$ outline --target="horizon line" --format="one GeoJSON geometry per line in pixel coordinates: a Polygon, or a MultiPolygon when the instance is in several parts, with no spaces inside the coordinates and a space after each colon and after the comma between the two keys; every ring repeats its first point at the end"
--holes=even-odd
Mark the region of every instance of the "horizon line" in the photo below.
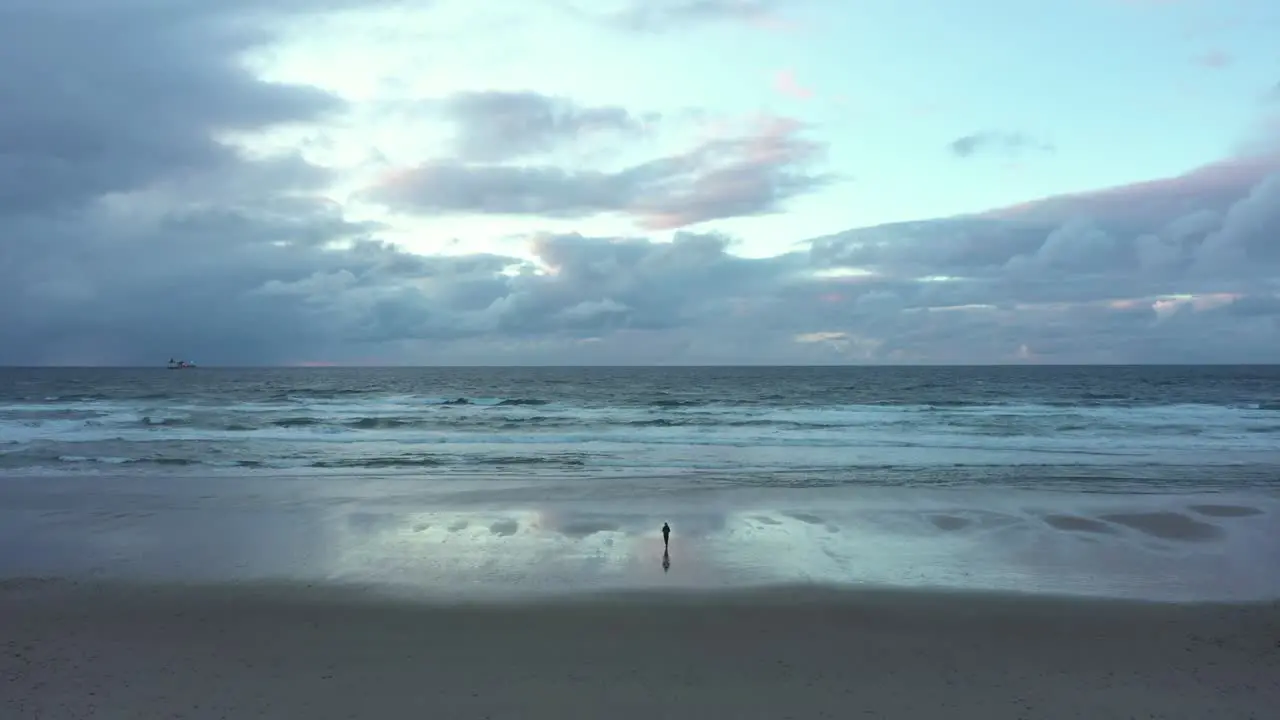
{"type": "MultiPolygon", "coordinates": [[[[258,365],[254,364],[196,365],[182,370],[319,370],[352,369],[373,370],[384,369],[718,369],[741,368],[789,368],[838,369],[915,368],[1061,367],[1130,368],[1139,367],[1280,367],[1280,362],[1240,362],[1211,361],[1205,362],[1000,362],[982,363],[859,363],[837,364],[779,364],[757,363],[723,364],[699,363],[679,364],[488,364],[484,365],[446,364],[392,364],[380,365],[358,364],[334,364],[330,365],[298,364],[258,365]]],[[[10,365],[0,364],[0,370],[101,369],[148,370],[171,369],[162,365],[10,365]]]]}

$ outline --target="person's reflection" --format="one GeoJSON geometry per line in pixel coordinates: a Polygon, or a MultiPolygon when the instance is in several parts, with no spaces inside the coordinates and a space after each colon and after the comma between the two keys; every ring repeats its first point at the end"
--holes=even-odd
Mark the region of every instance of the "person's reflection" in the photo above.
{"type": "Polygon", "coordinates": [[[662,565],[664,572],[668,572],[671,566],[669,552],[665,549],[662,560],[662,565]]]}

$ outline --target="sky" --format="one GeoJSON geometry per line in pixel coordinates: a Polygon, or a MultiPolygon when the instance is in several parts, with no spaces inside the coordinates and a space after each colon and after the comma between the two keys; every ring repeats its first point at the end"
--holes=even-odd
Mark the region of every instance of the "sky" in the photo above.
{"type": "Polygon", "coordinates": [[[0,0],[0,365],[157,365],[175,356],[206,365],[1280,363],[1280,44],[1280,3],[1264,0],[379,0],[0,0]]]}

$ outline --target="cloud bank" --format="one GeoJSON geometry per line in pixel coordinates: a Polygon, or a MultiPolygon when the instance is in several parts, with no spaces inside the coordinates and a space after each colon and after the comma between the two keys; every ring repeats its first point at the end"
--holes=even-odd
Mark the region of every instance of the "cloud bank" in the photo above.
{"type": "MultiPolygon", "coordinates": [[[[823,167],[827,147],[800,121],[772,115],[633,161],[583,165],[566,152],[599,138],[637,138],[668,119],[639,108],[585,105],[566,97],[479,88],[425,103],[453,132],[437,157],[390,172],[360,195],[403,217],[499,217],[529,222],[518,251],[422,256],[386,242],[384,224],[358,220],[328,195],[335,173],[292,152],[250,153],[228,138],[286,127],[321,126],[351,109],[344,100],[316,88],[263,81],[240,58],[275,41],[274,29],[311,14],[353,9],[355,0],[276,1],[0,0],[0,45],[10,58],[0,69],[0,319],[0,364],[154,364],[179,354],[207,364],[370,363],[400,364],[659,363],[1280,362],[1280,160],[1275,143],[1174,178],[1024,204],[981,214],[852,230],[820,238],[780,237],[792,250],[770,258],[742,258],[714,223],[781,213],[811,192],[842,182],[823,167]],[[551,219],[593,221],[602,217],[633,229],[615,235],[541,231],[551,219]]],[[[755,5],[673,3],[661,22],[745,13],[755,5]]],[[[975,135],[952,144],[959,156],[1015,149],[1010,136],[975,135]]]]}

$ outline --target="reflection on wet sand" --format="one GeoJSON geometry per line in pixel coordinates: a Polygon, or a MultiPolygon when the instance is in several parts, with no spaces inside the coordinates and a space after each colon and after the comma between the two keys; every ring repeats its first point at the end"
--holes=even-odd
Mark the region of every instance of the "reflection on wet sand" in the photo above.
{"type": "Polygon", "coordinates": [[[354,496],[349,485],[262,483],[256,480],[160,484],[120,477],[104,482],[41,478],[28,481],[10,479],[0,485],[0,578],[43,577],[149,578],[199,581],[300,580],[402,587],[425,594],[533,594],[651,587],[718,588],[796,582],[1021,591],[1169,600],[1235,600],[1280,598],[1280,501],[1260,493],[1205,496],[1099,494],[1085,498],[1038,492],[925,493],[918,489],[763,493],[744,505],[712,492],[695,504],[661,496],[625,503],[546,499],[534,504],[452,507],[397,492],[391,481],[366,497],[354,496]],[[662,579],[651,568],[662,517],[678,527],[685,552],[681,573],[672,576],[669,550],[661,554],[662,579]]]}

